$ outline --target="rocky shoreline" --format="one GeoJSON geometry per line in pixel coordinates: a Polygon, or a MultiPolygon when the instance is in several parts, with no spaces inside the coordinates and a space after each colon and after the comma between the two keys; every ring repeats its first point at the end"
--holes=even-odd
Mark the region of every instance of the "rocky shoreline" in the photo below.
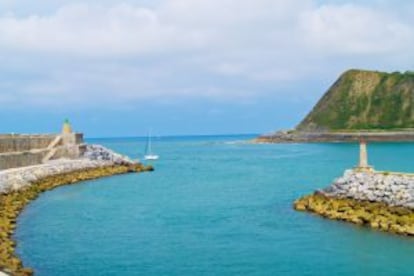
{"type": "Polygon", "coordinates": [[[384,142],[414,141],[414,131],[377,131],[379,132],[372,131],[336,132],[309,132],[294,130],[288,131],[279,131],[274,133],[262,135],[258,137],[253,141],[256,143],[299,143],[322,142],[354,142],[358,141],[362,138],[366,139],[367,141],[384,142]]]}
{"type": "Polygon", "coordinates": [[[154,168],[130,160],[130,159],[98,145],[89,145],[82,159],[72,160],[58,160],[41,165],[0,171],[0,275],[2,272],[12,275],[33,275],[33,270],[23,266],[22,262],[15,253],[15,242],[13,238],[17,217],[27,204],[41,193],[63,185],[73,184],[82,181],[120,174],[136,172],[150,171],[154,168]]]}
{"type": "Polygon", "coordinates": [[[414,236],[414,175],[408,174],[371,171],[362,171],[355,169],[353,170],[347,170],[343,176],[337,179],[328,187],[324,189],[316,191],[314,194],[305,196],[294,202],[294,208],[299,211],[306,211],[314,213],[330,219],[345,221],[360,225],[366,226],[384,231],[402,235],[414,236]]]}

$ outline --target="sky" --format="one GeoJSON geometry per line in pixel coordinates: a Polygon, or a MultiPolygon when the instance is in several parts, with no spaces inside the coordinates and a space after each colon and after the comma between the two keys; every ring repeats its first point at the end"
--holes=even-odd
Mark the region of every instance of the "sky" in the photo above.
{"type": "Polygon", "coordinates": [[[53,0],[32,1],[24,0],[0,0],[0,133],[29,133],[58,132],[65,117],[69,118],[76,131],[84,132],[87,137],[145,136],[150,128],[155,135],[266,133],[276,130],[294,128],[343,71],[354,68],[394,72],[414,69],[414,2],[398,0],[337,1],[309,0],[149,0],[133,1],[85,0],[81,1],[53,0]]]}

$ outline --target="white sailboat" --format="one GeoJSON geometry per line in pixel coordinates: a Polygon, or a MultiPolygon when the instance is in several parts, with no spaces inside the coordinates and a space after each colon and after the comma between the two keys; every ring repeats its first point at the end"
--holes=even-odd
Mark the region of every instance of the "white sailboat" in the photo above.
{"type": "Polygon", "coordinates": [[[155,160],[159,159],[159,155],[157,155],[152,152],[151,139],[151,133],[149,133],[147,141],[145,153],[144,158],[146,160],[155,160]]]}

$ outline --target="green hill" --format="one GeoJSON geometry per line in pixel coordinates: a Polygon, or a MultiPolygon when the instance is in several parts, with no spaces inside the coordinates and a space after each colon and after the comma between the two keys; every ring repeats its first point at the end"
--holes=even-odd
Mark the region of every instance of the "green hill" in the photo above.
{"type": "Polygon", "coordinates": [[[340,77],[325,94],[302,122],[295,128],[300,131],[324,131],[347,130],[381,130],[409,128],[414,128],[414,72],[398,73],[400,72],[391,73],[357,70],[349,70],[341,75],[340,77]]]}

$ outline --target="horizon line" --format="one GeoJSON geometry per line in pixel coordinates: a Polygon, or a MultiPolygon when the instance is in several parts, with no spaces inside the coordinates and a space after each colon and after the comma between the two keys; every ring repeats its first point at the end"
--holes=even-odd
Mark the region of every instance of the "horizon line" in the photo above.
{"type": "MultiPolygon", "coordinates": [[[[154,135],[151,137],[168,138],[189,137],[203,137],[222,136],[220,137],[227,136],[253,136],[260,135],[260,133],[231,133],[227,134],[176,134],[158,135],[154,135]]],[[[96,137],[88,137],[86,136],[83,138],[88,139],[106,139],[127,138],[147,138],[147,135],[135,135],[131,136],[129,135],[127,136],[116,136],[96,137]]]]}

